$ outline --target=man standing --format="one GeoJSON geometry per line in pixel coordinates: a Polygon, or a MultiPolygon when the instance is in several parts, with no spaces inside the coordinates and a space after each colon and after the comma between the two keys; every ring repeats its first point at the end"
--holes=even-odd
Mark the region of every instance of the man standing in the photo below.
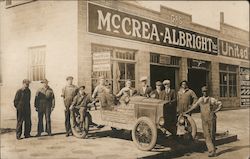
{"type": "Polygon", "coordinates": [[[141,86],[138,91],[138,93],[137,91],[138,95],[146,97],[150,97],[150,92],[151,94],[152,89],[147,83],[147,77],[142,77],[140,78],[141,86]]]}
{"type": "Polygon", "coordinates": [[[150,97],[157,99],[159,99],[159,96],[162,90],[162,82],[158,81],[156,83],[156,89],[154,90],[150,93],[150,97]]]}
{"type": "Polygon", "coordinates": [[[55,106],[55,100],[53,91],[48,85],[48,81],[49,80],[45,79],[40,82],[43,84],[43,87],[37,90],[39,91],[36,92],[35,101],[35,106],[36,110],[38,113],[38,131],[37,136],[41,136],[41,134],[44,130],[43,123],[43,117],[45,114],[46,124],[46,131],[50,137],[51,135],[52,137],[51,128],[51,113],[53,110],[55,106]]]}
{"type": "Polygon", "coordinates": [[[177,94],[177,113],[180,114],[188,110],[190,105],[192,105],[197,101],[197,97],[194,91],[188,88],[188,82],[184,80],[180,84],[180,88],[177,94]]]}
{"type": "Polygon", "coordinates": [[[160,93],[159,98],[163,100],[168,101],[170,103],[172,103],[176,101],[176,95],[175,90],[170,88],[170,80],[164,80],[163,83],[165,89],[160,93]]]}
{"type": "Polygon", "coordinates": [[[73,101],[73,99],[77,93],[77,86],[73,85],[73,78],[72,76],[68,76],[66,79],[67,81],[67,85],[63,88],[61,98],[62,96],[64,100],[65,110],[65,121],[66,137],[67,137],[72,133],[71,129],[70,120],[70,112],[69,108],[71,104],[73,101]]]}
{"type": "Polygon", "coordinates": [[[205,141],[209,152],[208,156],[211,157],[215,157],[216,155],[216,149],[214,145],[215,140],[216,126],[216,118],[217,118],[215,113],[219,111],[221,109],[222,103],[214,98],[208,96],[208,90],[207,86],[203,86],[202,88],[202,92],[203,96],[199,98],[199,100],[187,111],[183,113],[188,113],[190,112],[199,106],[200,108],[202,123],[203,130],[204,134],[205,141]]]}
{"type": "Polygon", "coordinates": [[[30,104],[31,92],[29,88],[30,81],[28,79],[24,79],[22,83],[23,83],[23,87],[21,89],[17,90],[14,100],[14,105],[17,111],[17,120],[16,133],[16,137],[19,141],[21,139],[22,131],[22,127],[24,121],[24,129],[25,127],[24,134],[25,138],[29,138],[30,137],[31,125],[31,115],[30,104]]]}
{"type": "Polygon", "coordinates": [[[168,131],[174,136],[176,135],[177,131],[176,123],[177,119],[176,106],[176,94],[175,90],[170,88],[171,84],[170,80],[165,80],[164,79],[163,84],[165,88],[160,94],[159,97],[159,99],[161,99],[167,102],[168,102],[168,106],[165,108],[166,116],[168,116],[167,121],[166,119],[166,123],[168,126],[168,131]]]}

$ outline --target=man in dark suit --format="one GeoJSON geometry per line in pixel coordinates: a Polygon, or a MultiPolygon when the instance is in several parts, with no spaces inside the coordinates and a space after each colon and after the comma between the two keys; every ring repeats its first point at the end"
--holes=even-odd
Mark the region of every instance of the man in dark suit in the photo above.
{"type": "Polygon", "coordinates": [[[175,90],[170,88],[170,80],[164,80],[163,83],[165,89],[160,93],[159,98],[163,100],[168,101],[170,103],[175,102],[176,100],[176,95],[175,90]]]}
{"type": "Polygon", "coordinates": [[[141,96],[148,97],[150,97],[150,94],[152,91],[151,85],[150,87],[147,83],[147,77],[142,77],[140,78],[141,86],[138,91],[137,94],[141,96]]]}
{"type": "Polygon", "coordinates": [[[31,92],[29,88],[29,83],[31,82],[27,79],[24,79],[23,82],[23,87],[19,89],[16,93],[14,100],[14,105],[17,111],[17,120],[16,133],[16,137],[19,141],[21,138],[22,131],[23,121],[24,123],[24,129],[25,127],[24,134],[25,138],[29,138],[30,137],[31,125],[31,117],[30,102],[31,92]]]}
{"type": "Polygon", "coordinates": [[[177,129],[176,124],[177,120],[176,103],[176,95],[175,90],[170,88],[171,85],[170,80],[165,80],[164,79],[163,84],[165,88],[160,94],[158,98],[168,102],[167,106],[165,107],[164,111],[168,117],[166,123],[168,128],[167,128],[170,133],[174,136],[176,135],[177,129]]]}
{"type": "Polygon", "coordinates": [[[156,83],[156,89],[151,92],[150,95],[151,98],[159,99],[161,97],[159,97],[161,93],[162,89],[162,82],[158,81],[156,83]]]}

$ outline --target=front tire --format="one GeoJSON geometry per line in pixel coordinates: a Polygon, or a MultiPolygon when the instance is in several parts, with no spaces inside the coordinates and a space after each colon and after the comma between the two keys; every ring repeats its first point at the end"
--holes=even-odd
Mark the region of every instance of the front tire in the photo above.
{"type": "Polygon", "coordinates": [[[140,117],[137,121],[133,129],[132,130],[132,138],[134,143],[137,147],[139,149],[144,151],[148,151],[154,148],[156,144],[157,138],[157,129],[155,124],[147,117],[140,117]]]}
{"type": "Polygon", "coordinates": [[[72,133],[75,137],[80,138],[86,138],[87,135],[89,130],[89,126],[90,120],[89,113],[86,114],[84,120],[82,127],[82,130],[80,127],[79,117],[78,114],[71,110],[70,119],[72,133]],[[76,121],[75,123],[74,125],[74,121],[76,121]]]}

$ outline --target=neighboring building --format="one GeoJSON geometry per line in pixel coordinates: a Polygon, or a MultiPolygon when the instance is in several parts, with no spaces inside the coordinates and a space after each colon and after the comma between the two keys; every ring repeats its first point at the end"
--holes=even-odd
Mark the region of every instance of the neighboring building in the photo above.
{"type": "Polygon", "coordinates": [[[243,30],[224,23],[224,17],[221,13],[221,30],[209,28],[192,22],[192,16],[182,12],[161,6],[160,12],[153,11],[125,1],[96,1],[92,2],[82,1],[29,1],[25,4],[2,6],[1,30],[2,42],[2,69],[1,102],[6,101],[12,102],[12,98],[22,79],[27,77],[32,80],[31,88],[35,90],[39,85],[38,81],[45,77],[48,79],[57,97],[57,105],[63,104],[59,97],[67,75],[74,76],[78,85],[85,85],[88,92],[92,91],[99,76],[104,75],[111,84],[115,94],[124,84],[126,79],[131,79],[135,87],[138,87],[140,76],[149,76],[150,84],[155,87],[154,83],[158,80],[171,79],[173,88],[178,90],[180,80],[188,80],[192,89],[201,96],[200,87],[206,83],[211,89],[212,95],[222,100],[224,108],[236,108],[241,106],[249,106],[249,32],[243,30]]]}

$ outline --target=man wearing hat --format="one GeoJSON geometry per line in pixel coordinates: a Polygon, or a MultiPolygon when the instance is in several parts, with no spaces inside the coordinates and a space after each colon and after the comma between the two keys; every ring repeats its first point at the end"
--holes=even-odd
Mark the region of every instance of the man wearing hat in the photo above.
{"type": "Polygon", "coordinates": [[[148,97],[150,97],[150,93],[152,92],[152,88],[147,84],[147,77],[143,76],[145,77],[142,77],[140,78],[141,86],[138,91],[137,94],[141,96],[148,97]]]}
{"type": "Polygon", "coordinates": [[[159,96],[162,90],[162,82],[158,81],[156,83],[156,89],[154,90],[150,93],[150,97],[157,99],[159,99],[159,96]]]}
{"type": "Polygon", "coordinates": [[[73,77],[71,76],[69,76],[66,78],[67,84],[62,90],[61,98],[62,97],[63,98],[65,107],[65,121],[66,137],[67,137],[72,133],[71,129],[70,120],[70,112],[69,108],[72,102],[73,102],[73,98],[76,96],[77,92],[77,86],[73,85],[73,77]]]}
{"type": "Polygon", "coordinates": [[[168,131],[174,136],[175,136],[177,131],[176,122],[177,118],[175,117],[177,116],[176,109],[176,93],[174,89],[171,89],[171,84],[170,80],[164,80],[163,82],[164,88],[163,92],[162,90],[158,98],[168,102],[169,106],[166,109],[167,116],[170,116],[167,119],[166,123],[168,126],[168,131]]]}
{"type": "Polygon", "coordinates": [[[51,130],[51,113],[53,110],[55,106],[55,100],[53,90],[49,87],[48,82],[50,82],[46,79],[45,79],[40,82],[43,84],[43,87],[37,90],[39,91],[36,92],[35,101],[35,106],[36,110],[38,113],[38,131],[37,136],[41,136],[41,134],[44,130],[43,123],[43,117],[45,114],[46,124],[46,131],[50,137],[52,135],[51,130]]]}
{"type": "Polygon", "coordinates": [[[171,85],[170,80],[165,80],[163,81],[164,89],[160,94],[159,97],[161,99],[169,102],[172,103],[176,101],[176,95],[175,90],[170,88],[171,85]]]}
{"type": "MultiPolygon", "coordinates": [[[[80,116],[80,128],[83,128],[83,124],[85,117],[87,109],[88,108],[87,105],[92,102],[91,100],[91,96],[86,93],[85,92],[85,86],[80,86],[78,90],[78,94],[74,97],[72,104],[71,104],[69,109],[72,110],[71,112],[74,117],[75,115],[74,111],[75,111],[79,112],[80,116]]],[[[73,123],[74,123],[73,127],[77,126],[76,125],[76,122],[74,119],[73,123]]],[[[75,117],[73,118],[75,119],[75,117]]]]}
{"type": "Polygon", "coordinates": [[[217,118],[215,113],[219,111],[221,109],[222,105],[222,103],[214,98],[208,96],[208,88],[207,86],[203,86],[201,90],[202,90],[202,92],[203,96],[199,98],[197,102],[194,104],[193,104],[191,108],[185,112],[183,113],[188,113],[197,108],[197,107],[201,107],[200,108],[202,123],[203,131],[206,144],[209,152],[208,156],[211,157],[215,157],[216,155],[216,149],[214,145],[215,140],[216,126],[216,118],[217,118]]]}
{"type": "Polygon", "coordinates": [[[23,83],[23,87],[17,90],[14,100],[14,105],[17,111],[17,120],[16,133],[16,137],[19,141],[21,139],[22,131],[22,127],[24,121],[24,134],[25,138],[29,138],[30,137],[31,125],[31,115],[30,104],[31,92],[29,88],[30,81],[28,79],[24,79],[22,83],[23,83]]]}

